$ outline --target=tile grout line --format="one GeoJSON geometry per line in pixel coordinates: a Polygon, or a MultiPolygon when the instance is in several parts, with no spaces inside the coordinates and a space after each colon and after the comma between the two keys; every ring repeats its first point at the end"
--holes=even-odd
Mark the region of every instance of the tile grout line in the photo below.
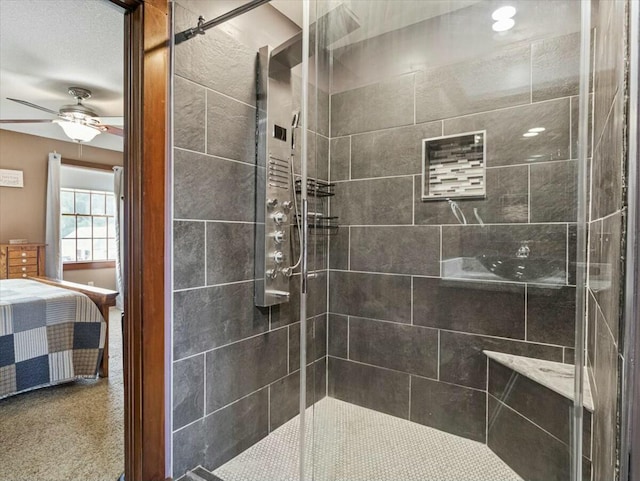
{"type": "Polygon", "coordinates": [[[209,95],[207,90],[205,90],[205,99],[204,120],[204,149],[205,155],[208,151],[208,95],[209,95]]]}
{"type": "Polygon", "coordinates": [[[207,86],[192,79],[181,75],[175,72],[174,75],[188,82],[203,88],[208,92],[206,93],[211,92],[221,96],[249,107],[256,109],[256,106],[247,103],[243,101],[228,95],[222,92],[207,86]]]}
{"type": "Polygon", "coordinates": [[[533,104],[533,46],[531,43],[529,46],[530,53],[529,51],[530,57],[530,103],[529,105],[533,104]]]}
{"type": "Polygon", "coordinates": [[[206,357],[207,357],[205,352],[203,355],[203,371],[204,375],[203,382],[204,391],[203,402],[203,419],[206,415],[207,397],[207,382],[206,357]]]}
{"type": "Polygon", "coordinates": [[[205,220],[204,225],[204,285],[207,286],[208,284],[207,260],[208,256],[207,249],[207,223],[205,220]]]}
{"type": "Polygon", "coordinates": [[[527,190],[528,188],[527,197],[527,224],[531,224],[531,165],[527,165],[527,190]]]}
{"type": "Polygon", "coordinates": [[[437,334],[437,370],[436,377],[437,375],[437,380],[440,381],[440,370],[441,350],[441,331],[442,330],[438,329],[437,334]]]}
{"type": "Polygon", "coordinates": [[[410,373],[409,375],[409,387],[408,406],[408,420],[411,420],[411,410],[412,386],[412,377],[413,377],[410,373]]]}
{"type": "Polygon", "coordinates": [[[414,326],[414,278],[412,275],[410,278],[410,324],[414,326]]]}
{"type": "Polygon", "coordinates": [[[524,338],[525,342],[528,341],[528,307],[528,283],[525,283],[524,286],[524,338]]]}
{"type": "Polygon", "coordinates": [[[350,360],[350,317],[352,316],[347,316],[347,359],[350,360]]]}
{"type": "Polygon", "coordinates": [[[488,447],[489,441],[489,434],[488,436],[489,430],[489,364],[490,360],[487,356],[486,361],[486,368],[485,401],[486,414],[485,425],[485,442],[488,447]]]}

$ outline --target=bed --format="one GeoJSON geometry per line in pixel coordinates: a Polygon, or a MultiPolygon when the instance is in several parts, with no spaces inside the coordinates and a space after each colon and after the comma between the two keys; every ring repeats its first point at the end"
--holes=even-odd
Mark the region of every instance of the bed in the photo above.
{"type": "Polygon", "coordinates": [[[96,377],[99,373],[105,377],[108,373],[108,327],[107,323],[109,307],[115,304],[116,292],[77,284],[43,278],[0,280],[0,399],[42,387],[65,383],[79,378],[96,377]]]}

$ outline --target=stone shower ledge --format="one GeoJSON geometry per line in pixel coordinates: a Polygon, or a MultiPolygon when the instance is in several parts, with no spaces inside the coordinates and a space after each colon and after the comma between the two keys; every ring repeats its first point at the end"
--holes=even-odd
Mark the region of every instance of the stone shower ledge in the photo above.
{"type": "MultiPolygon", "coordinates": [[[[574,401],[574,365],[555,362],[485,350],[484,354],[489,358],[538,383],[567,398],[574,401]]],[[[587,369],[585,367],[584,372],[584,381],[583,404],[588,411],[593,412],[594,408],[588,377],[587,369]]]]}

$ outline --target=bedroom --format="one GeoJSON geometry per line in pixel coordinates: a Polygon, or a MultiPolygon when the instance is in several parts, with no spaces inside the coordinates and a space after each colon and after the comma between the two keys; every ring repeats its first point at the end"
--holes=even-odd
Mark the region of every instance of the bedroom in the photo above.
{"type": "Polygon", "coordinates": [[[13,303],[12,318],[5,315],[0,339],[13,341],[12,349],[0,346],[1,370],[13,369],[13,377],[3,376],[0,391],[0,479],[116,479],[124,469],[123,442],[124,436],[121,304],[115,306],[118,291],[116,229],[118,214],[114,192],[114,166],[121,172],[123,164],[123,10],[107,2],[1,2],[0,6],[0,117],[23,122],[0,124],[0,168],[5,175],[0,191],[0,280],[0,296],[3,306],[10,301],[16,288],[25,295],[42,298],[34,304],[13,303]],[[72,86],[92,90],[90,98],[80,89],[81,101],[114,126],[112,132],[101,132],[91,142],[77,143],[52,121],[61,106],[78,103],[68,91],[72,86]],[[75,303],[60,320],[50,316],[51,304],[63,291],[68,296],[56,302],[75,303]],[[47,228],[47,215],[57,218],[59,250],[53,250],[47,228]],[[30,306],[31,312],[45,304],[34,325],[26,325],[18,307],[30,306]],[[48,195],[50,166],[57,157],[57,196],[48,195]],[[68,282],[64,287],[19,279],[46,275],[68,282]],[[60,272],[55,275],[55,258],[60,258],[60,272]],[[50,25],[66,25],[74,28],[51,29],[50,25]],[[7,98],[27,101],[20,104],[7,98]],[[18,176],[15,186],[7,186],[18,176]],[[48,352],[41,344],[48,342],[48,352]],[[34,119],[39,123],[22,123],[34,119]]]}

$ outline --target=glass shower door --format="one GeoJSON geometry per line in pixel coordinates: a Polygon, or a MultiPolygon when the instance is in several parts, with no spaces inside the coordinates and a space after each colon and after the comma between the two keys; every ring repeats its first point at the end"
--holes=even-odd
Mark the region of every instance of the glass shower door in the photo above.
{"type": "Polygon", "coordinates": [[[577,133],[589,92],[588,76],[580,67],[583,32],[590,30],[581,20],[581,3],[570,1],[365,1],[317,2],[329,22],[317,29],[317,77],[329,76],[329,181],[334,195],[329,198],[329,217],[340,226],[329,239],[326,397],[315,406],[313,452],[314,480],[534,479],[563,481],[572,478],[572,459],[578,454],[584,479],[590,479],[592,399],[588,383],[579,376],[584,338],[584,265],[585,189],[582,182],[587,163],[587,132],[577,133]],[[576,377],[584,403],[574,409],[576,377]]]}

